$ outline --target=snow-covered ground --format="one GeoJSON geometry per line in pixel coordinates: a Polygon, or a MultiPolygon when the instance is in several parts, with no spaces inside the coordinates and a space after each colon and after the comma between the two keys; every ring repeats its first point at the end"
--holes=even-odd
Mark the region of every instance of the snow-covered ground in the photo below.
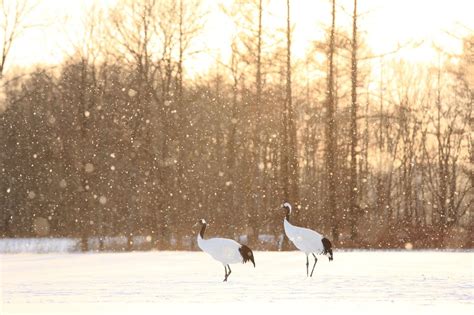
{"type": "Polygon", "coordinates": [[[394,251],[336,251],[333,262],[329,263],[326,257],[320,257],[313,278],[306,278],[305,255],[299,252],[255,252],[256,268],[249,264],[232,265],[232,272],[227,283],[222,282],[225,268],[202,252],[149,252],[82,254],[63,253],[51,254],[0,254],[1,271],[0,314],[184,314],[294,314],[299,311],[309,314],[403,314],[474,314],[474,252],[394,251]]]}

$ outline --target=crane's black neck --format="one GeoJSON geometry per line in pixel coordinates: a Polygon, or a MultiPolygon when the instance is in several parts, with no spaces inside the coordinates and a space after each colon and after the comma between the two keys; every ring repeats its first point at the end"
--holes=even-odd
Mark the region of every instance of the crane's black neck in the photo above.
{"type": "Polygon", "coordinates": [[[206,228],[207,224],[205,223],[203,223],[201,228],[200,233],[201,238],[204,239],[204,235],[206,228]]]}
{"type": "Polygon", "coordinates": [[[290,221],[290,211],[288,207],[285,207],[286,214],[285,217],[288,222],[290,221]]]}

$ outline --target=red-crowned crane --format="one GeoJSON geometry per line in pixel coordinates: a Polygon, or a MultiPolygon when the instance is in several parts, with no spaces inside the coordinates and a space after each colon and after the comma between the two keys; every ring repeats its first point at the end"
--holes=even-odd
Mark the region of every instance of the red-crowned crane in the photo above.
{"type": "Polygon", "coordinates": [[[251,261],[255,268],[255,262],[253,253],[251,249],[245,245],[242,245],[232,239],[218,238],[204,239],[204,235],[207,225],[206,220],[202,219],[197,223],[201,224],[201,229],[197,239],[198,245],[200,249],[208,254],[213,258],[223,264],[225,271],[225,277],[223,281],[227,281],[231,271],[229,264],[238,263],[244,263],[251,261]]]}
{"type": "Polygon", "coordinates": [[[311,253],[315,260],[310,276],[311,278],[317,262],[317,255],[328,255],[329,261],[333,260],[332,244],[329,240],[317,232],[309,229],[293,225],[289,222],[292,209],[290,202],[284,202],[281,207],[287,212],[284,221],[284,229],[287,236],[293,243],[295,247],[306,254],[306,259],[307,277],[309,273],[309,261],[308,257],[311,253]]]}

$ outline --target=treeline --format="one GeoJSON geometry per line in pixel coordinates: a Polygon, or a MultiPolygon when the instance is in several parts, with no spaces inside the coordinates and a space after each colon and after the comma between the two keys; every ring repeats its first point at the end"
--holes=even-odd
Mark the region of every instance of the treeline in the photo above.
{"type": "Polygon", "coordinates": [[[133,235],[148,236],[153,248],[166,249],[184,248],[182,240],[193,236],[193,223],[204,217],[213,225],[209,232],[234,237],[247,234],[249,244],[259,248],[258,235],[266,234],[278,237],[282,232],[283,213],[277,208],[286,199],[296,203],[294,221],[316,229],[330,236],[337,247],[399,248],[410,242],[416,247],[445,247],[472,248],[473,222],[471,218],[474,182],[472,136],[474,37],[464,39],[464,53],[454,56],[440,51],[438,66],[413,65],[393,57],[380,58],[374,63],[357,32],[357,13],[354,9],[352,30],[337,29],[335,5],[325,41],[315,43],[305,58],[294,61],[291,52],[291,19],[287,17],[285,30],[270,36],[265,21],[266,1],[239,1],[226,12],[238,28],[228,61],[217,60],[207,73],[193,77],[184,75],[193,69],[192,56],[200,41],[200,30],[204,16],[198,1],[121,1],[108,12],[93,10],[86,21],[84,34],[73,55],[55,68],[39,67],[24,77],[4,76],[3,110],[0,114],[0,233],[4,237],[57,236],[81,238],[84,251],[89,237],[127,236],[131,250],[133,235]]]}

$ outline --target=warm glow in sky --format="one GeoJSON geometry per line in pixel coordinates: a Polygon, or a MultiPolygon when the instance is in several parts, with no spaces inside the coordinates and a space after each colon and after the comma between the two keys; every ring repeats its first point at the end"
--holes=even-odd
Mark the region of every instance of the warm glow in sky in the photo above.
{"type": "MultiPolygon", "coordinates": [[[[428,62],[434,60],[436,54],[431,47],[433,41],[447,50],[461,52],[461,43],[448,33],[463,37],[474,30],[474,1],[470,0],[359,0],[359,12],[364,14],[360,21],[360,28],[373,52],[377,54],[390,51],[400,43],[411,41],[423,43],[420,47],[413,49],[405,49],[397,56],[415,62],[428,62]]],[[[23,66],[39,63],[53,64],[61,61],[81,32],[81,20],[93,0],[42,0],[30,15],[29,24],[42,24],[35,28],[27,29],[18,40],[13,48],[6,69],[19,65],[23,66]]],[[[329,25],[329,0],[292,0],[292,18],[295,26],[293,51],[297,57],[303,55],[305,50],[312,41],[320,38],[323,25],[329,25]]],[[[207,6],[209,12],[207,25],[203,37],[210,54],[199,56],[193,67],[195,70],[207,68],[219,55],[225,57],[229,50],[233,24],[219,8],[217,3],[228,4],[233,0],[205,0],[202,4],[207,6]]],[[[272,0],[268,10],[272,16],[272,20],[262,21],[274,27],[276,22],[285,23],[286,13],[285,0],[272,0]]],[[[347,7],[347,13],[339,10],[336,23],[340,25],[349,25],[352,0],[339,0],[338,4],[347,7]]],[[[102,0],[97,2],[106,7],[111,5],[118,0],[102,0]]]]}

